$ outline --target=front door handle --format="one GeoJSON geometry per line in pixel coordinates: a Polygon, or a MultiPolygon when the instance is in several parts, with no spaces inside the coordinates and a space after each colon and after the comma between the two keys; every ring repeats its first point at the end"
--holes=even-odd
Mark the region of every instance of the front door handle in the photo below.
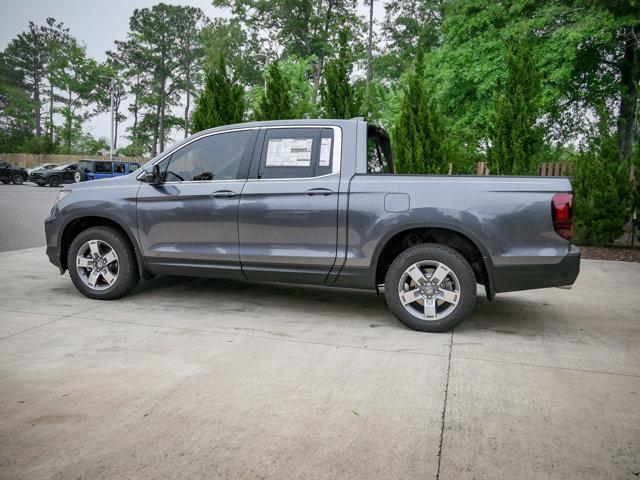
{"type": "Polygon", "coordinates": [[[326,196],[330,195],[334,193],[332,190],[324,188],[314,188],[309,190],[305,191],[305,194],[309,196],[314,196],[319,195],[326,196]]]}
{"type": "Polygon", "coordinates": [[[211,194],[211,197],[216,198],[228,198],[236,196],[236,192],[229,190],[218,190],[220,191],[216,191],[211,194]]]}

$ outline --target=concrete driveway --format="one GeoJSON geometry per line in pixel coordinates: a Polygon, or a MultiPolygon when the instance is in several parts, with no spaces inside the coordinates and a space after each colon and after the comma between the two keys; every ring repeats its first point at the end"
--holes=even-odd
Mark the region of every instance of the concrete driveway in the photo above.
{"type": "Polygon", "coordinates": [[[427,334],[410,331],[397,322],[374,293],[315,288],[165,277],[142,283],[130,297],[110,303],[83,298],[47,261],[42,247],[0,254],[0,479],[224,478],[297,479],[511,479],[516,478],[637,479],[640,472],[640,264],[584,261],[578,282],[572,291],[552,289],[503,295],[490,304],[480,295],[473,317],[449,334],[427,334]]]}

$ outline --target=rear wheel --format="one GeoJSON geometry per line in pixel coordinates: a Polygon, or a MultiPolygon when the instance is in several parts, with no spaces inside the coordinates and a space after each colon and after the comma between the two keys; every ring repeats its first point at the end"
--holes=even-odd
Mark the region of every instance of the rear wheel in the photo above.
{"type": "Polygon", "coordinates": [[[24,181],[24,176],[20,174],[14,174],[11,179],[12,183],[16,185],[21,185],[24,181]]]}
{"type": "Polygon", "coordinates": [[[129,241],[121,231],[111,227],[94,227],[81,232],[72,242],[68,252],[67,263],[71,279],[78,290],[89,298],[109,300],[121,297],[133,290],[139,281],[139,276],[134,251],[129,241]]]}
{"type": "Polygon", "coordinates": [[[430,332],[441,332],[449,330],[458,324],[471,313],[475,302],[476,290],[476,281],[472,268],[462,255],[449,247],[438,244],[422,244],[410,248],[401,253],[390,266],[385,279],[385,298],[392,313],[405,325],[415,330],[430,332]]]}
{"type": "Polygon", "coordinates": [[[60,179],[56,176],[52,176],[49,180],[48,182],[49,186],[53,187],[57,187],[60,186],[60,179]]]}

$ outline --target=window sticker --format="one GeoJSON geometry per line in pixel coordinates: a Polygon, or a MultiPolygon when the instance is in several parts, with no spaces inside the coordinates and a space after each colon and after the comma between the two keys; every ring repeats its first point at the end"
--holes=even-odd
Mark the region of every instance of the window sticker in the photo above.
{"type": "Polygon", "coordinates": [[[321,144],[320,151],[319,166],[330,166],[332,138],[321,138],[321,144]]]}
{"type": "Polygon", "coordinates": [[[277,138],[275,139],[269,139],[266,160],[266,166],[271,167],[310,167],[313,138],[277,138]]]}

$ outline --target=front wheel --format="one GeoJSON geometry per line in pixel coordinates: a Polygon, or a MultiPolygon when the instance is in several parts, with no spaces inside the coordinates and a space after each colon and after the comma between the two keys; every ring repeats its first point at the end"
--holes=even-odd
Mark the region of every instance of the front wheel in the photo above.
{"type": "Polygon", "coordinates": [[[77,170],[74,175],[74,181],[77,183],[81,182],[86,180],[86,173],[85,175],[83,171],[77,170]]]}
{"type": "Polygon", "coordinates": [[[24,181],[24,176],[20,174],[14,174],[11,179],[12,183],[16,185],[21,185],[24,181]]]}
{"type": "Polygon", "coordinates": [[[48,182],[49,186],[53,187],[57,187],[60,186],[60,179],[56,176],[52,176],[49,180],[48,182]]]}
{"type": "Polygon", "coordinates": [[[72,242],[68,252],[67,265],[72,282],[81,293],[90,298],[108,300],[122,297],[134,289],[140,279],[133,248],[124,233],[112,227],[94,227],[81,232],[72,242]]]}
{"type": "Polygon", "coordinates": [[[400,254],[390,266],[385,279],[385,298],[390,309],[399,321],[408,327],[418,331],[433,332],[442,332],[452,329],[471,313],[475,302],[476,290],[476,282],[474,272],[465,258],[458,252],[444,245],[429,243],[411,247],[400,254]]]}

